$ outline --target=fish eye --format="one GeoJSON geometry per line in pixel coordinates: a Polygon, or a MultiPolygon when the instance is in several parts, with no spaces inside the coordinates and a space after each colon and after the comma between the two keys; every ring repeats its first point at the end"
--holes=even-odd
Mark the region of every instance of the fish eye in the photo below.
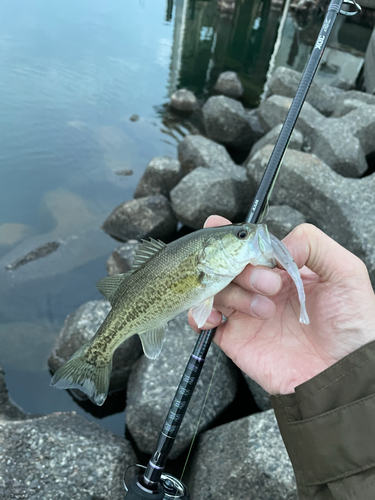
{"type": "Polygon", "coordinates": [[[248,233],[248,231],[243,229],[242,229],[237,233],[237,237],[240,239],[245,239],[247,237],[248,233]]]}

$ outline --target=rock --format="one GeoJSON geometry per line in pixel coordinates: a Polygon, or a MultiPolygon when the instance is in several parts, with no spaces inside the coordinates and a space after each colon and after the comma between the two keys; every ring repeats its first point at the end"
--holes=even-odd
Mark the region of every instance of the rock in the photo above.
{"type": "Polygon", "coordinates": [[[168,198],[170,190],[180,181],[183,175],[179,161],[165,156],[163,157],[154,157],[147,166],[144,173],[137,186],[134,194],[134,198],[138,198],[155,195],[163,195],[168,198]]]}
{"type": "Polygon", "coordinates": [[[246,111],[241,103],[228,97],[222,96],[213,96],[207,100],[202,109],[205,127],[208,137],[213,140],[231,147],[250,149],[254,141],[254,135],[246,111]]]}
{"type": "Polygon", "coordinates": [[[102,226],[103,230],[115,238],[124,241],[131,239],[135,239],[139,240],[151,237],[158,239],[166,239],[176,230],[177,222],[171,208],[170,202],[163,195],[155,195],[131,200],[120,205],[109,215],[102,226]]]}
{"type": "MultiPolygon", "coordinates": [[[[74,352],[86,342],[92,338],[107,315],[111,308],[110,304],[105,300],[88,301],[67,317],[57,340],[54,348],[48,360],[48,364],[53,373],[69,359],[74,352]]],[[[113,368],[111,373],[110,386],[110,392],[113,392],[125,389],[134,362],[139,358],[142,353],[142,348],[138,336],[134,335],[121,344],[115,352],[113,360],[113,368]]],[[[79,399],[87,399],[87,397],[80,391],[78,391],[79,399]]]]}
{"type": "MultiPolygon", "coordinates": [[[[287,149],[271,198],[271,203],[278,204],[287,204],[303,213],[308,221],[316,225],[335,240],[362,259],[368,268],[373,286],[375,286],[375,217],[373,208],[375,187],[375,173],[361,179],[345,178],[333,171],[322,161],[314,155],[287,149]]],[[[256,154],[248,164],[247,169],[250,180],[254,183],[259,183],[272,150],[271,146],[266,146],[256,154]]]]}
{"type": "Polygon", "coordinates": [[[255,108],[251,110],[245,110],[247,114],[247,118],[250,124],[253,133],[254,141],[255,142],[265,135],[266,131],[262,126],[259,119],[259,115],[258,110],[260,108],[255,108]]]}
{"type": "MultiPolygon", "coordinates": [[[[313,108],[309,103],[305,102],[302,109],[296,125],[297,129],[301,131],[310,144],[310,152],[315,154],[330,166],[334,170],[344,176],[359,177],[367,170],[366,156],[375,151],[375,144],[373,140],[375,133],[375,106],[367,106],[354,109],[341,118],[326,118],[313,108]]],[[[290,98],[274,95],[262,102],[259,111],[260,122],[269,130],[284,120],[291,103],[290,98]]]]}
{"type": "Polygon", "coordinates": [[[124,496],[123,475],[126,468],[136,462],[136,457],[129,443],[95,424],[73,413],[58,413],[22,421],[8,422],[0,422],[0,462],[1,466],[0,497],[5,500],[21,499],[66,500],[88,500],[110,498],[114,500],[122,500],[124,496]]]}
{"type": "Polygon", "coordinates": [[[238,500],[263,500],[267,499],[278,500],[298,500],[298,495],[293,470],[278,428],[274,412],[271,410],[234,421],[206,432],[200,437],[197,448],[190,465],[188,482],[192,499],[218,500],[225,500],[232,497],[238,500]]]}
{"type": "MultiPolygon", "coordinates": [[[[152,453],[179,383],[196,342],[197,336],[187,324],[187,313],[182,313],[169,323],[169,328],[160,358],[154,361],[142,357],[133,370],[128,384],[126,414],[126,422],[127,428],[139,449],[143,452],[152,453]]],[[[190,444],[195,432],[213,370],[217,360],[218,352],[217,346],[213,344],[209,351],[200,377],[190,402],[189,409],[182,422],[180,430],[170,455],[171,460],[178,457],[190,444]]],[[[208,426],[234,399],[236,390],[238,370],[222,353],[215,370],[215,382],[211,388],[199,426],[200,431],[208,426]]]]}
{"type": "Polygon", "coordinates": [[[366,107],[368,105],[375,106],[375,96],[367,93],[354,90],[344,93],[336,99],[335,105],[335,109],[331,117],[340,117],[345,115],[354,109],[366,107]]]}
{"type": "Polygon", "coordinates": [[[196,229],[203,227],[203,223],[209,215],[216,214],[224,216],[233,221],[238,221],[245,216],[255,191],[255,184],[251,185],[246,178],[246,173],[242,167],[237,166],[233,166],[225,172],[217,170],[214,176],[209,169],[199,167],[183,178],[177,186],[170,193],[173,211],[180,222],[183,224],[196,229]]]}
{"type": "Polygon", "coordinates": [[[371,94],[375,94],[375,76],[374,72],[375,62],[375,29],[374,27],[366,52],[364,64],[364,84],[366,91],[371,94]]]}
{"type": "Polygon", "coordinates": [[[270,400],[269,394],[257,383],[246,374],[242,373],[248,387],[259,409],[262,411],[270,410],[272,407],[270,400]]]}
{"type": "Polygon", "coordinates": [[[136,240],[128,240],[125,244],[121,245],[114,250],[108,260],[106,267],[109,275],[120,274],[130,271],[133,260],[134,254],[140,243],[136,240]]]}
{"type": "Polygon", "coordinates": [[[238,98],[242,96],[244,89],[240,80],[237,73],[232,71],[221,72],[215,84],[214,89],[218,92],[232,98],[238,98]]]}
{"type": "MultiPolygon", "coordinates": [[[[271,95],[275,94],[287,97],[294,98],[301,80],[302,74],[290,68],[279,66],[273,73],[269,83],[267,97],[271,95]]],[[[328,116],[335,110],[336,103],[336,99],[346,93],[342,90],[338,89],[325,84],[321,85],[313,81],[307,94],[306,101],[309,103],[322,114],[328,116]]]]}
{"type": "Polygon", "coordinates": [[[61,243],[57,241],[52,241],[38,247],[36,249],[29,252],[22,257],[9,264],[4,268],[7,270],[14,270],[21,266],[36,260],[44,257],[52,253],[58,249],[61,243]]]}
{"type": "Polygon", "coordinates": [[[194,93],[186,89],[181,89],[174,92],[171,97],[170,106],[175,109],[182,111],[186,111],[189,112],[194,110],[198,107],[198,103],[194,93]]]}
{"type": "Polygon", "coordinates": [[[211,169],[218,169],[226,171],[227,169],[232,167],[234,163],[229,154],[224,146],[213,141],[201,135],[188,135],[178,146],[178,157],[184,174],[189,173],[198,167],[201,167],[211,169]]]}
{"type": "Polygon", "coordinates": [[[285,205],[283,206],[270,206],[266,217],[264,221],[267,225],[270,232],[275,235],[278,239],[282,239],[288,234],[297,226],[307,221],[305,217],[301,212],[290,207],[290,206],[285,205]]]}
{"type": "MultiPolygon", "coordinates": [[[[0,422],[4,421],[15,420],[23,420],[30,417],[22,411],[22,409],[15,404],[9,397],[8,390],[7,390],[3,372],[0,365],[0,422]]],[[[1,487],[1,479],[0,481],[0,489],[1,487]]]]}
{"type": "MultiPolygon", "coordinates": [[[[280,123],[273,128],[265,135],[254,144],[252,148],[246,161],[247,161],[258,151],[267,145],[275,145],[283,125],[280,123]]],[[[302,133],[295,129],[294,130],[287,148],[301,150],[303,143],[303,137],[302,133]]]]}

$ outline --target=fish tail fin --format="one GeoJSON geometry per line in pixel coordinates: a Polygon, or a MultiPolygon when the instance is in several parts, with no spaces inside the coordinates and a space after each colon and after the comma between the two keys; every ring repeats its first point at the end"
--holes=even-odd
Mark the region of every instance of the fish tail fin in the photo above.
{"type": "Polygon", "coordinates": [[[87,352],[91,343],[87,343],[77,350],[75,354],[61,367],[60,367],[52,377],[50,385],[60,389],[78,389],[85,393],[92,402],[99,406],[103,405],[106,399],[108,393],[110,378],[112,367],[112,358],[106,363],[103,359],[93,358],[88,359],[87,352]]]}

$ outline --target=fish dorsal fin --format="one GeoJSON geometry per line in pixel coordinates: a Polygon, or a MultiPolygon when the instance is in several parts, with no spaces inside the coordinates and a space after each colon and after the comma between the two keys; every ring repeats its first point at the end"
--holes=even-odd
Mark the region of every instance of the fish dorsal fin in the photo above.
{"type": "Polygon", "coordinates": [[[120,274],[106,277],[100,280],[96,283],[97,289],[101,292],[103,296],[109,300],[113,306],[113,298],[121,283],[130,276],[131,273],[123,273],[125,274],[120,274]]]}
{"type": "Polygon", "coordinates": [[[166,325],[162,325],[162,326],[146,332],[141,333],[139,335],[145,355],[150,359],[156,359],[160,355],[165,338],[166,325]]]}
{"type": "Polygon", "coordinates": [[[164,242],[150,238],[150,241],[142,240],[142,242],[139,246],[135,253],[132,268],[133,271],[139,268],[144,265],[147,261],[156,255],[160,252],[167,246],[164,242]]]}

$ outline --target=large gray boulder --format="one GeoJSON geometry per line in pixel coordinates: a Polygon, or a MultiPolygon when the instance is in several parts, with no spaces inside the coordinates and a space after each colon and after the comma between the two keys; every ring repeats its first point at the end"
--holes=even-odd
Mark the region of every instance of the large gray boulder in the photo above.
{"type": "Polygon", "coordinates": [[[246,111],[241,103],[228,97],[222,96],[212,96],[207,100],[202,109],[205,127],[208,137],[218,142],[231,147],[250,149],[254,141],[254,133],[251,127],[246,111]]]}
{"type": "Polygon", "coordinates": [[[375,29],[374,27],[366,52],[364,64],[364,84],[366,91],[371,94],[375,94],[375,76],[374,72],[375,62],[375,29]]]}
{"type": "Polygon", "coordinates": [[[137,186],[134,194],[134,198],[138,198],[155,195],[163,195],[168,198],[170,190],[180,181],[183,175],[179,161],[169,157],[164,156],[160,157],[154,157],[147,166],[144,173],[137,186]]]}
{"type": "MultiPolygon", "coordinates": [[[[345,247],[354,253],[364,261],[368,268],[373,286],[375,286],[375,217],[374,208],[375,174],[359,179],[345,178],[335,172],[314,155],[296,151],[288,150],[283,158],[283,166],[280,172],[270,200],[275,204],[287,204],[303,213],[309,221],[316,225],[345,247]]],[[[259,183],[272,150],[271,146],[266,146],[254,156],[247,166],[247,170],[249,177],[253,183],[259,183]]]]}
{"type": "MultiPolygon", "coordinates": [[[[182,313],[170,322],[162,353],[158,359],[154,361],[142,357],[133,370],[129,381],[127,395],[126,420],[127,429],[141,451],[149,454],[153,452],[157,441],[158,435],[161,430],[178,385],[197,340],[197,336],[187,324],[187,313],[182,313]]],[[[216,345],[212,345],[209,351],[200,377],[170,455],[171,459],[177,458],[190,444],[199,424],[199,432],[206,428],[234,399],[237,385],[238,370],[222,352],[218,360],[219,349],[216,345]],[[212,386],[206,403],[207,390],[215,366],[215,382],[212,386]],[[205,403],[204,411],[201,420],[199,415],[205,403]]]]}
{"type": "MultiPolygon", "coordinates": [[[[310,151],[315,154],[325,162],[334,170],[344,176],[353,177],[360,177],[367,169],[366,155],[375,152],[375,143],[373,139],[375,135],[375,106],[362,106],[354,109],[340,118],[326,118],[312,107],[309,103],[305,102],[298,119],[296,127],[301,131],[310,144],[310,151]]],[[[271,129],[285,119],[291,103],[291,99],[276,95],[274,95],[262,102],[259,111],[259,116],[262,123],[266,128],[271,129]]]]}
{"type": "Polygon", "coordinates": [[[225,500],[232,498],[238,500],[263,500],[267,499],[278,500],[298,500],[294,474],[288,455],[281,437],[273,410],[256,414],[229,423],[206,432],[200,437],[196,451],[189,467],[188,481],[191,497],[195,500],[225,500]]]}
{"type": "Polygon", "coordinates": [[[24,413],[23,410],[14,403],[9,396],[4,377],[4,373],[0,365],[0,421],[23,420],[30,417],[30,416],[24,413]]]}
{"type": "MultiPolygon", "coordinates": [[[[105,300],[97,300],[85,303],[74,312],[67,317],[57,340],[54,348],[48,360],[48,364],[53,373],[69,359],[76,350],[93,337],[107,315],[111,308],[109,302],[105,300]]],[[[121,344],[114,354],[110,383],[110,392],[113,392],[125,389],[127,384],[132,367],[134,363],[142,354],[142,348],[138,335],[134,335],[121,344]]],[[[81,399],[87,399],[81,391],[77,391],[81,399]]]]}
{"type": "Polygon", "coordinates": [[[229,154],[224,146],[213,141],[201,135],[188,135],[178,146],[178,157],[184,174],[187,174],[199,167],[226,171],[234,166],[234,163],[229,154]]]}
{"type": "Polygon", "coordinates": [[[126,468],[136,462],[136,457],[129,442],[117,436],[74,413],[57,413],[27,420],[0,422],[0,496],[2,500],[26,499],[31,500],[69,500],[88,500],[109,498],[113,500],[123,500],[124,496],[123,475],[126,468]]]}
{"type": "Polygon", "coordinates": [[[239,221],[244,218],[255,192],[255,184],[251,184],[246,177],[246,172],[243,167],[233,166],[225,172],[217,169],[214,174],[208,169],[199,167],[183,178],[177,186],[170,193],[173,211],[180,222],[195,229],[202,228],[204,222],[209,215],[216,214],[224,216],[233,221],[239,221]]]}
{"type": "Polygon", "coordinates": [[[103,230],[115,238],[121,241],[126,241],[130,239],[145,239],[151,237],[162,240],[169,237],[176,229],[177,225],[177,221],[172,211],[169,200],[164,195],[156,195],[134,199],[123,203],[114,209],[102,225],[103,230]]]}
{"type": "MultiPolygon", "coordinates": [[[[324,84],[322,85],[313,81],[307,94],[306,101],[309,103],[322,114],[328,116],[332,114],[335,109],[337,99],[346,92],[341,89],[324,84]]],[[[302,78],[302,74],[290,68],[279,66],[274,71],[268,85],[267,97],[275,94],[287,97],[294,98],[301,80],[302,78]]]]}
{"type": "MultiPolygon", "coordinates": [[[[247,161],[258,151],[267,145],[275,145],[281,131],[283,124],[281,123],[274,127],[266,134],[254,144],[248,156],[247,161]]],[[[294,130],[288,144],[288,148],[299,150],[303,149],[302,148],[303,142],[303,136],[301,132],[295,129],[294,130]]]]}
{"type": "Polygon", "coordinates": [[[281,206],[275,205],[269,207],[268,213],[263,221],[267,226],[270,232],[274,235],[281,240],[288,234],[297,226],[305,222],[306,222],[306,218],[301,212],[286,205],[281,206]]]}

